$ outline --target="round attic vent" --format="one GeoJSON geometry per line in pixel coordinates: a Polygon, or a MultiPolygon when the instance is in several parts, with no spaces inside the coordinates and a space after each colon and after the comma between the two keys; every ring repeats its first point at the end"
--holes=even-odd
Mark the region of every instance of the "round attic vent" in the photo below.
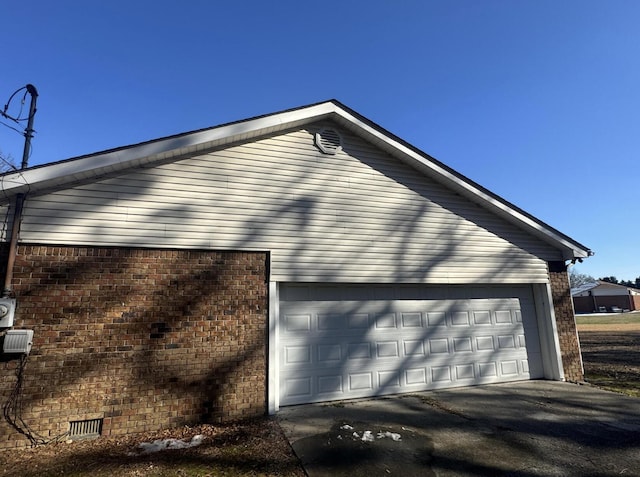
{"type": "Polygon", "coordinates": [[[333,129],[323,129],[315,134],[315,142],[317,146],[320,150],[326,154],[335,154],[341,150],[341,138],[337,131],[333,129]]]}

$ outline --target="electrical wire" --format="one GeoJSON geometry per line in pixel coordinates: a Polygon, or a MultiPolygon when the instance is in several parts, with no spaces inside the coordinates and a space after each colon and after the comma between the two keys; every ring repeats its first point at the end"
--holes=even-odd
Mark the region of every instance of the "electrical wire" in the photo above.
{"type": "Polygon", "coordinates": [[[3,407],[3,416],[8,423],[21,434],[28,438],[33,446],[44,443],[44,438],[32,431],[22,418],[22,412],[23,402],[22,402],[24,378],[24,372],[26,365],[27,355],[23,355],[16,369],[16,383],[3,407]]]}
{"type": "Polygon", "coordinates": [[[8,128],[13,130],[18,133],[22,135],[24,135],[24,132],[19,130],[16,128],[5,123],[1,121],[0,120],[0,124],[8,128]]]}
{"type": "Polygon", "coordinates": [[[23,407],[23,394],[24,376],[28,355],[24,354],[21,358],[16,370],[16,383],[8,399],[3,406],[3,415],[6,421],[18,432],[26,437],[31,443],[32,447],[48,444],[52,442],[56,442],[67,436],[68,432],[63,433],[51,439],[47,439],[31,429],[22,417],[23,407]]]}
{"type": "Polygon", "coordinates": [[[26,99],[26,95],[29,93],[29,87],[25,86],[20,88],[13,93],[10,97],[6,104],[5,103],[4,109],[1,114],[5,117],[12,120],[16,122],[23,121],[29,119],[29,117],[25,118],[19,118],[22,113],[26,99]],[[20,111],[19,112],[17,118],[12,117],[7,114],[7,110],[8,110],[11,103],[16,94],[23,90],[24,88],[25,92],[21,101],[20,111]]]}
{"type": "Polygon", "coordinates": [[[29,119],[27,118],[29,117],[22,119],[20,117],[22,114],[26,100],[26,97],[28,93],[28,90],[26,90],[24,94],[20,103],[20,109],[17,116],[16,121],[21,121],[29,119]]]}

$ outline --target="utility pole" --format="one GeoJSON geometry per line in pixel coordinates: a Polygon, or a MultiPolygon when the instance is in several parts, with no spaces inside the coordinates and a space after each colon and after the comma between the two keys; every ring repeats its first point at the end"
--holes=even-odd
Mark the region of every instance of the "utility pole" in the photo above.
{"type": "MultiPolygon", "coordinates": [[[[12,293],[12,281],[17,250],[17,246],[24,202],[24,193],[17,193],[15,201],[15,207],[13,217],[9,250],[6,266],[6,272],[4,286],[2,293],[2,298],[8,298],[12,293]]],[[[27,84],[25,88],[31,97],[27,126],[24,133],[25,139],[21,166],[21,170],[27,168],[31,147],[31,140],[33,136],[33,125],[36,108],[36,103],[38,94],[36,89],[32,84],[27,84]]]]}
{"type": "Polygon", "coordinates": [[[38,93],[35,87],[31,84],[27,84],[26,88],[31,97],[27,126],[24,133],[25,139],[22,161],[21,165],[21,169],[25,169],[27,167],[31,146],[30,146],[34,131],[33,128],[34,117],[36,112],[36,105],[38,93]]]}

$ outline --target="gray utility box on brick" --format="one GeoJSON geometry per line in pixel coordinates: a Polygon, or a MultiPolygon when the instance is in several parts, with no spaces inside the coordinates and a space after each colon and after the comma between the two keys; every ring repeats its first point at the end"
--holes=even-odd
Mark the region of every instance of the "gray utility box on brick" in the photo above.
{"type": "Polygon", "coordinates": [[[3,348],[3,352],[9,354],[29,354],[32,346],[34,331],[32,330],[8,330],[4,337],[3,348]]]}

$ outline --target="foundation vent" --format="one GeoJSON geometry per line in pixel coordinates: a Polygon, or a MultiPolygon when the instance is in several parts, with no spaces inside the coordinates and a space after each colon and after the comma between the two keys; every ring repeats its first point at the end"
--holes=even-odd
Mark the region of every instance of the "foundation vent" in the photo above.
{"type": "Polygon", "coordinates": [[[342,149],[342,145],[341,138],[339,134],[336,130],[332,129],[324,129],[319,132],[315,134],[315,144],[320,150],[326,154],[334,155],[342,149]]]}
{"type": "Polygon", "coordinates": [[[69,429],[69,438],[73,440],[91,439],[99,437],[102,431],[103,419],[99,418],[100,419],[95,419],[76,421],[71,421],[69,429]]]}

